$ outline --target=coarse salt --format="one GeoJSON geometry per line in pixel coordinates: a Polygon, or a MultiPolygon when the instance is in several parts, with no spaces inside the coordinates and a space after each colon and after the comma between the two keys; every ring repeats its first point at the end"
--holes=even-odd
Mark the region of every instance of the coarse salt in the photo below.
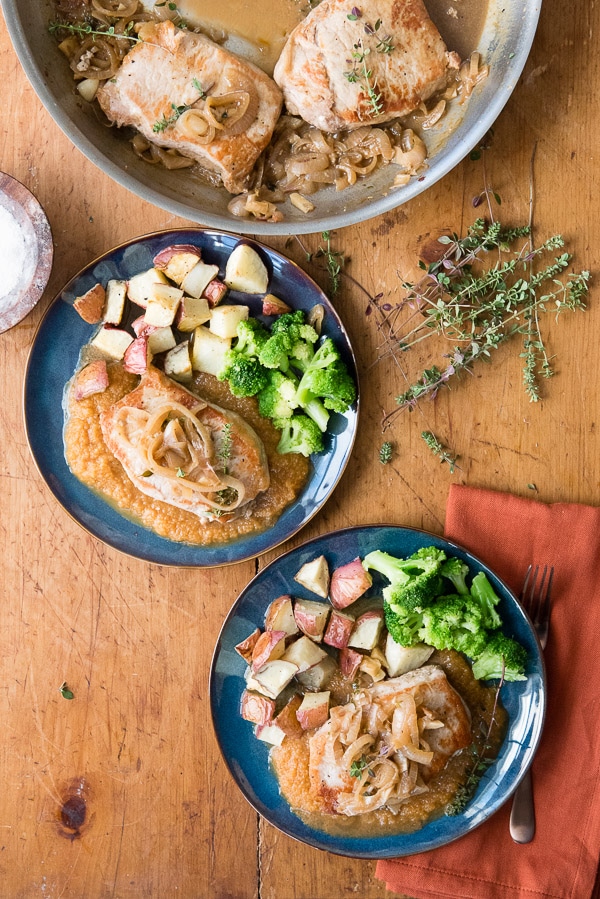
{"type": "Polygon", "coordinates": [[[28,264],[26,240],[20,225],[8,209],[0,204],[0,246],[2,250],[3,263],[0,275],[0,301],[8,297],[20,283],[26,269],[31,268],[28,264]]]}

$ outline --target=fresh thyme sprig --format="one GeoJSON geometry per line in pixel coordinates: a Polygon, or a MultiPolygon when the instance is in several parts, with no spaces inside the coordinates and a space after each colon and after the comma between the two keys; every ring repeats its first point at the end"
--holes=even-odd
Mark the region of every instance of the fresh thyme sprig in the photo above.
{"type": "Polygon", "coordinates": [[[174,111],[170,116],[163,115],[161,119],[156,121],[153,126],[153,132],[158,133],[162,133],[179,119],[183,113],[192,108],[197,101],[201,99],[205,99],[207,95],[203,87],[196,77],[192,81],[193,86],[198,92],[199,96],[190,104],[185,104],[177,105],[171,102],[171,107],[174,111]]]}
{"type": "MultiPolygon", "coordinates": [[[[358,84],[367,97],[371,117],[379,116],[383,111],[383,98],[377,84],[377,80],[373,78],[373,72],[368,63],[368,58],[371,53],[371,47],[366,46],[362,36],[354,43],[350,58],[347,62],[353,67],[343,74],[349,83],[358,84]]],[[[379,18],[373,26],[369,23],[364,23],[364,32],[366,36],[375,38],[375,50],[380,53],[389,54],[395,49],[391,35],[381,33],[382,22],[379,18]]],[[[356,21],[363,17],[359,8],[354,7],[347,17],[351,21],[356,21]]]]}
{"type": "Polygon", "coordinates": [[[380,348],[379,359],[391,356],[399,363],[400,356],[433,335],[453,343],[453,348],[442,356],[446,361],[444,367],[430,366],[397,399],[398,409],[386,416],[385,425],[399,409],[412,408],[425,396],[435,397],[439,389],[462,372],[469,372],[476,359],[490,356],[492,350],[516,334],[523,336],[524,379],[525,389],[531,401],[540,399],[539,380],[553,375],[551,359],[546,350],[540,328],[539,314],[553,309],[557,316],[567,310],[584,309],[590,278],[590,272],[567,272],[572,256],[564,251],[536,272],[543,255],[563,249],[564,242],[561,236],[555,235],[536,247],[532,246],[529,226],[506,229],[497,221],[487,225],[483,219],[477,219],[463,239],[454,234],[440,237],[441,258],[428,265],[420,264],[425,273],[418,283],[402,282],[407,295],[401,303],[384,306],[374,301],[370,308],[375,309],[384,343],[380,348]],[[497,261],[486,269],[484,257],[492,251],[497,254],[497,261]]]}
{"type": "Polygon", "coordinates": [[[441,463],[446,463],[449,467],[450,473],[454,473],[458,456],[454,454],[430,431],[423,431],[421,436],[425,443],[435,456],[439,457],[441,463]]]}
{"type": "Polygon", "coordinates": [[[482,776],[492,763],[494,759],[489,756],[491,734],[495,726],[497,726],[496,715],[498,710],[500,691],[504,681],[504,669],[496,691],[488,728],[480,748],[474,743],[466,750],[472,756],[472,762],[467,770],[465,782],[459,787],[453,798],[444,808],[444,815],[449,816],[455,816],[461,814],[474,796],[482,776]]]}
{"type": "Polygon", "coordinates": [[[393,444],[389,441],[385,441],[381,446],[379,452],[379,458],[381,463],[385,465],[391,461],[393,453],[393,444]]]}
{"type": "Polygon", "coordinates": [[[323,257],[329,274],[332,294],[335,295],[339,288],[340,278],[345,260],[343,252],[332,249],[331,235],[331,231],[325,231],[320,235],[325,242],[325,247],[319,247],[315,253],[309,256],[309,262],[312,257],[323,257]]]}
{"type": "Polygon", "coordinates": [[[231,425],[230,423],[226,423],[223,428],[220,448],[218,454],[218,458],[224,474],[228,474],[228,467],[232,452],[232,444],[231,425]]]}
{"type": "Polygon", "coordinates": [[[55,21],[50,23],[48,27],[49,32],[54,35],[63,30],[75,35],[83,37],[91,36],[108,37],[113,37],[117,39],[125,39],[131,42],[140,42],[141,40],[137,35],[133,33],[134,23],[130,21],[122,32],[117,32],[114,25],[108,26],[98,25],[95,29],[90,22],[76,23],[64,23],[55,21]]]}

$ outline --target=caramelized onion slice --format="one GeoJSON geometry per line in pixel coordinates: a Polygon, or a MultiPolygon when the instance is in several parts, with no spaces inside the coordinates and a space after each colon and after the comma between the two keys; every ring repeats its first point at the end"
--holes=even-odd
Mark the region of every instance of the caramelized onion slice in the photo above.
{"type": "Polygon", "coordinates": [[[175,127],[177,132],[183,137],[194,141],[199,144],[203,145],[211,143],[215,139],[216,129],[214,122],[205,113],[202,109],[193,108],[185,111],[182,114],[177,120],[175,127]]]}
{"type": "Polygon", "coordinates": [[[255,119],[258,106],[258,98],[256,91],[236,90],[217,96],[209,96],[206,101],[205,110],[216,129],[222,129],[229,137],[245,132],[255,119]]]}

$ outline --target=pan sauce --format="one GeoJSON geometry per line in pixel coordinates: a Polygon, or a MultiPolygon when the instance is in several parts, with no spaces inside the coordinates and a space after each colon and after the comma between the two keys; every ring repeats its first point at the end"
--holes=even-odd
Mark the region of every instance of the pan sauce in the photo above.
{"type": "MultiPolygon", "coordinates": [[[[224,46],[232,52],[254,63],[270,75],[288,36],[295,26],[304,18],[311,8],[310,0],[217,0],[178,0],[178,10],[184,20],[193,25],[202,26],[215,33],[215,37],[224,34],[228,35],[224,46]]],[[[463,59],[477,46],[483,29],[488,8],[488,0],[425,0],[425,5],[450,50],[456,50],[463,59]]]]}

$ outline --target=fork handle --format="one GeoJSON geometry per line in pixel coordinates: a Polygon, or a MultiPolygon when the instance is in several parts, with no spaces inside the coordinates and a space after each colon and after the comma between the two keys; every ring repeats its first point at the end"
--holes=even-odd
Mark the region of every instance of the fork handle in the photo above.
{"type": "Polygon", "coordinates": [[[530,770],[528,770],[517,788],[514,795],[510,818],[510,835],[515,842],[522,844],[531,842],[535,834],[535,818],[531,774],[530,770]]]}

